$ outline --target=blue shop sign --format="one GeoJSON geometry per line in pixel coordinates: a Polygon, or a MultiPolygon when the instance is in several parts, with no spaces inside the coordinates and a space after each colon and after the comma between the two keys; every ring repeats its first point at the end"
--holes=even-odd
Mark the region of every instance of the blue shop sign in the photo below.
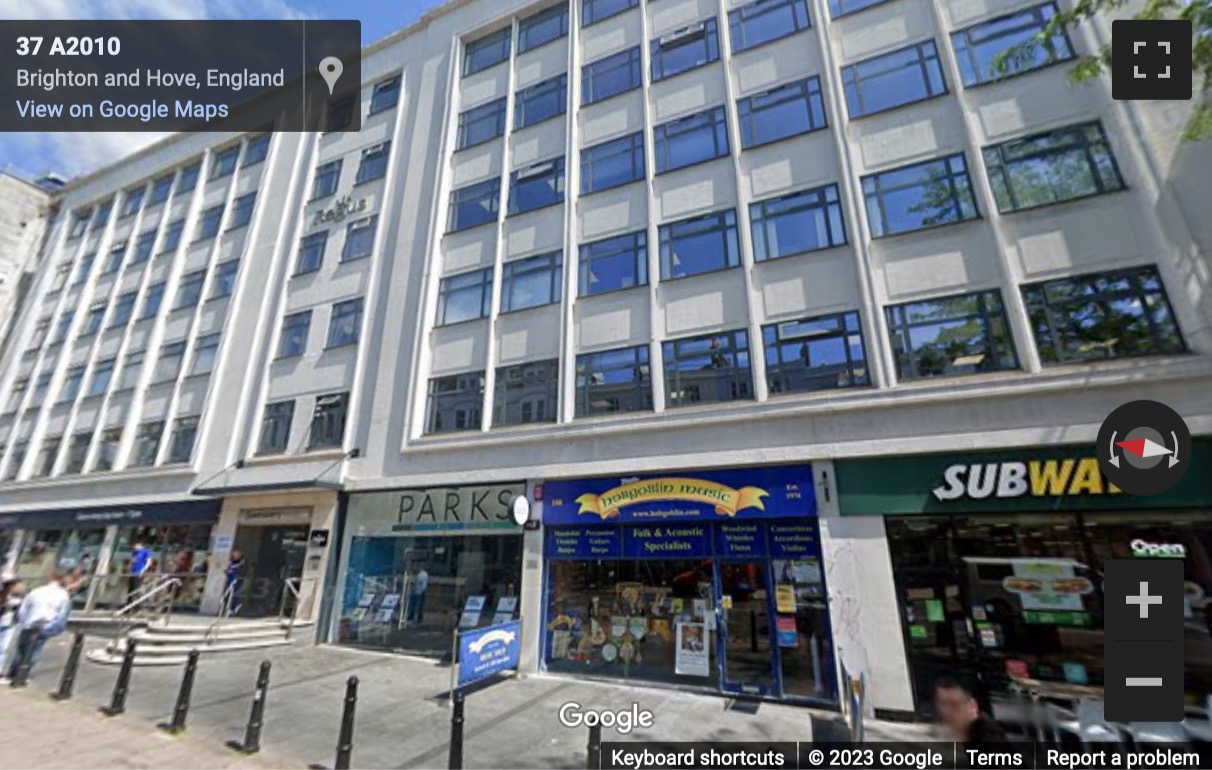
{"type": "Polygon", "coordinates": [[[629,558],[667,558],[672,559],[710,557],[709,526],[705,524],[687,523],[659,524],[635,526],[624,529],[624,555],[629,558]]]}
{"type": "Polygon", "coordinates": [[[758,523],[736,523],[732,524],[717,524],[716,529],[716,555],[723,557],[763,557],[767,556],[766,537],[766,526],[758,523]]]}
{"type": "Polygon", "coordinates": [[[550,558],[605,559],[621,558],[623,549],[622,544],[623,538],[621,529],[604,527],[589,528],[557,527],[548,530],[546,540],[546,556],[550,558]]]}
{"type": "Polygon", "coordinates": [[[770,557],[777,559],[790,559],[813,558],[820,556],[820,547],[815,522],[791,523],[779,523],[769,524],[769,533],[770,557]]]}
{"type": "Polygon", "coordinates": [[[544,486],[544,523],[548,525],[608,523],[615,524],[650,524],[697,521],[704,522],[803,517],[816,515],[812,470],[810,465],[795,465],[642,476],[585,479],[547,482],[544,486]]]}
{"type": "Polygon", "coordinates": [[[458,686],[462,687],[506,671],[517,669],[519,660],[521,635],[521,621],[512,621],[463,632],[459,634],[458,686]]]}

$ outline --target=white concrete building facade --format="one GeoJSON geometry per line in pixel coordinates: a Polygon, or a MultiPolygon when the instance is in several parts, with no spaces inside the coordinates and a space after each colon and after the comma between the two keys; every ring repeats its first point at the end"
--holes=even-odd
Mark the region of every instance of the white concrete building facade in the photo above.
{"type": "MultiPolygon", "coordinates": [[[[360,133],[179,136],[68,186],[31,303],[2,372],[0,502],[16,570],[40,542],[71,563],[104,545],[110,583],[137,537],[162,537],[164,555],[189,552],[213,565],[198,589],[198,608],[213,611],[231,549],[253,554],[269,608],[282,575],[304,575],[321,641],[444,651],[470,597],[483,599],[477,620],[521,614],[527,668],[556,674],[572,660],[596,675],[833,704],[841,669],[865,676],[874,708],[909,713],[923,706],[919,670],[954,620],[973,635],[951,664],[999,688],[998,675],[1097,680],[1102,673],[1048,616],[1049,657],[1026,657],[988,614],[977,577],[914,586],[888,535],[910,508],[875,503],[848,511],[847,464],[886,459],[1086,450],[1103,419],[1121,403],[1147,397],[1177,409],[1197,438],[1212,434],[1210,151],[1177,141],[1184,110],[1111,100],[1109,80],[1073,85],[1070,62],[1109,38],[1109,22],[1073,30],[1008,74],[990,70],[998,52],[1044,27],[1057,6],[1028,0],[575,0],[571,4],[456,0],[364,52],[360,133]],[[784,480],[789,515],[812,519],[809,553],[726,556],[720,519],[678,560],[633,557],[635,529],[587,530],[607,550],[560,553],[544,485],[620,487],[650,479],[696,479],[693,495],[671,498],[685,514],[745,471],[784,480]],[[128,522],[46,536],[24,512],[221,500],[146,533],[128,522]],[[535,508],[525,531],[508,521],[511,499],[525,493],[535,508]],[[705,657],[669,652],[694,630],[706,636],[705,657]]],[[[1080,488],[1018,511],[1027,518],[978,522],[988,537],[1073,506],[1080,488]]],[[[1211,503],[1195,491],[1171,505],[1205,513],[1211,503]]],[[[1043,551],[955,557],[1071,559],[1043,551]]],[[[1147,510],[1115,503],[1116,515],[1148,524],[1147,510]]],[[[756,522],[764,550],[784,522],[756,522]]],[[[1101,527],[1096,515],[1047,526],[1101,527]]],[[[996,515],[978,505],[948,515],[996,515]]],[[[1206,542],[1196,525],[1175,535],[1206,542]]]]}

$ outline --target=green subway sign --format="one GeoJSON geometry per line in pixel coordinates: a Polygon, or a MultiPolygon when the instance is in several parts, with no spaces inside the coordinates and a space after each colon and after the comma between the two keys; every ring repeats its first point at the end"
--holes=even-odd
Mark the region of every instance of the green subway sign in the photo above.
{"type": "Polygon", "coordinates": [[[1174,487],[1162,495],[1139,497],[1124,493],[1101,476],[1093,445],[1028,448],[959,454],[918,455],[862,460],[840,460],[834,463],[841,515],[881,515],[974,513],[1212,507],[1212,486],[1207,480],[1212,467],[1212,440],[1194,439],[1188,474],[1174,487]]]}

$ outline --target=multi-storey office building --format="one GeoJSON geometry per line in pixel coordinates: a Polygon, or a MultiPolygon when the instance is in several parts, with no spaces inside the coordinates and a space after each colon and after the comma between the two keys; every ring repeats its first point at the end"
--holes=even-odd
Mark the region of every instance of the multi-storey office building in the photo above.
{"type": "MultiPolygon", "coordinates": [[[[176,502],[159,513],[197,543],[168,546],[220,565],[234,546],[256,555],[256,574],[303,574],[313,614],[321,576],[331,576],[322,641],[444,652],[469,600],[480,623],[522,613],[527,668],[833,703],[840,669],[864,673],[876,708],[912,712],[937,668],[978,671],[993,690],[1015,677],[1097,685],[1101,677],[1101,611],[1092,570],[1140,542],[1184,547],[1197,618],[1208,590],[1209,496],[1195,473],[1165,496],[1132,499],[1103,483],[1090,444],[1103,418],[1122,402],[1151,397],[1179,410],[1198,438],[1212,431],[1208,269],[1208,150],[1177,143],[1181,113],[1110,100],[1108,82],[1072,86],[1066,64],[1110,34],[1104,25],[1076,31],[1002,74],[991,69],[998,53],[1046,25],[1052,3],[925,0],[582,0],[568,4],[455,2],[365,51],[361,133],[177,139],[71,186],[63,203],[85,223],[59,226],[41,285],[42,306],[22,320],[32,353],[9,357],[1,382],[20,395],[6,416],[4,507],[17,513],[19,567],[51,537],[30,534],[57,511],[106,501],[105,515],[135,517],[135,503],[176,502]],[[151,232],[150,258],[104,273],[118,246],[151,232]],[[1074,593],[1008,591],[1005,577],[1069,581],[1074,593]],[[107,325],[131,293],[138,308],[162,281],[165,306],[107,325]],[[136,356],[131,387],[85,385],[136,356]],[[527,529],[511,523],[510,502],[523,493],[536,503],[527,529]],[[193,424],[192,452],[173,450],[193,424]],[[42,326],[60,342],[32,343],[42,326]]],[[[69,532],[58,559],[82,542],[104,546],[109,574],[135,536],[127,522],[69,532]]],[[[1208,693],[1212,671],[1191,663],[1188,689],[1208,693]]],[[[1208,441],[1197,438],[1195,463],[1207,461],[1208,441]]]]}
{"type": "Polygon", "coordinates": [[[36,258],[49,220],[53,214],[50,207],[51,196],[50,191],[58,178],[49,177],[36,183],[10,170],[0,170],[0,351],[12,326],[13,317],[29,290],[30,279],[36,268],[36,258]]]}

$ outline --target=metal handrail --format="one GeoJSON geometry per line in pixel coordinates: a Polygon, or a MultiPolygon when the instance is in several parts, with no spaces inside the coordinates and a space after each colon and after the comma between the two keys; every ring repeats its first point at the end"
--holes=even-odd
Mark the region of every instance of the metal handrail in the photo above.
{"type": "Polygon", "coordinates": [[[132,601],[123,607],[113,612],[112,617],[117,619],[146,604],[149,600],[165,591],[170,587],[182,585],[182,581],[178,578],[174,577],[170,577],[161,581],[143,593],[139,595],[132,601]]]}
{"type": "Polygon", "coordinates": [[[284,589],[279,611],[278,622],[281,627],[286,614],[287,600],[293,595],[294,601],[285,630],[285,637],[290,640],[301,602],[301,578],[287,578],[284,582],[284,589]]]}
{"type": "Polygon", "coordinates": [[[236,588],[239,584],[239,580],[228,585],[224,590],[219,613],[215,620],[208,628],[204,637],[208,643],[214,643],[217,639],[218,631],[223,621],[229,617],[232,602],[236,588]]]}

